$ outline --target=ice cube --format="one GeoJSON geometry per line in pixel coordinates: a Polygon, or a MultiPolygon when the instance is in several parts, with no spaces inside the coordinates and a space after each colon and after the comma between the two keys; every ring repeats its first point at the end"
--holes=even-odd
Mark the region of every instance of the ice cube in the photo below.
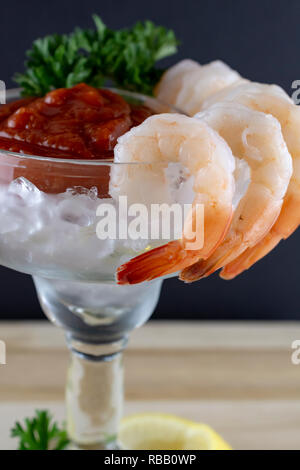
{"type": "Polygon", "coordinates": [[[98,191],[97,187],[93,186],[95,187],[92,187],[89,191],[88,195],[92,200],[96,200],[98,197],[98,191]]]}
{"type": "Polygon", "coordinates": [[[20,221],[14,218],[13,218],[8,214],[3,215],[3,213],[1,217],[0,230],[0,234],[2,235],[8,233],[13,232],[19,229],[20,225],[20,221]]]}
{"type": "Polygon", "coordinates": [[[19,177],[10,183],[8,193],[15,195],[21,198],[24,203],[29,206],[32,206],[41,202],[43,198],[41,191],[37,187],[24,177],[19,177]]]}
{"type": "Polygon", "coordinates": [[[83,227],[89,226],[95,222],[96,214],[96,208],[89,207],[86,198],[82,199],[74,197],[71,197],[60,202],[59,207],[60,217],[63,221],[83,227]]]}
{"type": "Polygon", "coordinates": [[[67,196],[68,195],[73,195],[71,196],[81,195],[85,195],[92,199],[93,200],[97,199],[98,195],[98,192],[97,187],[93,187],[89,189],[81,186],[75,186],[71,188],[68,188],[66,191],[67,196]]]}

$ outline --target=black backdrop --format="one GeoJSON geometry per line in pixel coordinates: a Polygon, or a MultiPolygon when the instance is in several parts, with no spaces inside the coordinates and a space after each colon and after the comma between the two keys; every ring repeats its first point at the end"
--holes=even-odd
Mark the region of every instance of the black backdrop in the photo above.
{"type": "MultiPolygon", "coordinates": [[[[21,70],[25,51],[37,37],[56,32],[61,33],[71,31],[76,24],[86,28],[91,25],[91,14],[97,12],[113,29],[130,25],[139,19],[149,19],[174,29],[182,42],[179,54],[170,63],[185,57],[193,58],[203,63],[219,58],[227,62],[244,76],[253,80],[280,84],[290,94],[292,81],[300,78],[300,0],[171,0],[127,0],[84,0],[6,1],[0,4],[0,79],[5,80],[8,87],[14,86],[11,78],[14,72],[21,70]]],[[[252,269],[233,281],[221,281],[217,275],[192,285],[185,285],[174,278],[165,282],[160,302],[154,315],[155,318],[208,318],[289,319],[300,318],[298,270],[300,255],[297,247],[300,240],[300,230],[252,269]]],[[[4,268],[0,268],[1,297],[0,302],[0,318],[37,318],[42,316],[30,277],[4,268]]]]}

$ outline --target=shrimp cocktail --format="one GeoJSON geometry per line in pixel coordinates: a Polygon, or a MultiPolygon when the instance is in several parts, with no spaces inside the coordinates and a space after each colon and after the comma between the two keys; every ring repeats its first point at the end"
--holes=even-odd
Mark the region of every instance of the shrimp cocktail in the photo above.
{"type": "Polygon", "coordinates": [[[252,265],[298,227],[300,214],[300,133],[300,111],[282,89],[274,85],[251,83],[219,60],[203,66],[191,60],[185,60],[165,71],[156,68],[155,61],[164,56],[164,51],[175,52],[177,42],[172,32],[148,22],[117,33],[110,30],[96,17],[96,31],[77,30],[69,35],[48,37],[36,41],[30,53],[26,73],[16,76],[21,89],[7,91],[7,104],[0,106],[0,260],[3,265],[32,275],[42,308],[50,320],[64,329],[71,357],[66,390],[68,432],[74,446],[81,449],[116,448],[123,401],[122,353],[131,331],[145,322],[153,311],[158,300],[162,279],[176,274],[186,283],[198,280],[220,269],[223,279],[231,279],[252,265]],[[103,88],[104,78],[112,80],[119,88],[103,88]],[[143,58],[128,53],[137,47],[143,58]],[[173,217],[166,218],[166,208],[173,217]]]}
{"type": "MultiPolygon", "coordinates": [[[[43,310],[52,321],[66,330],[67,341],[72,354],[67,391],[68,422],[70,437],[80,446],[103,446],[107,440],[113,442],[121,412],[122,398],[122,377],[121,354],[131,330],[145,322],[155,307],[160,291],[161,281],[135,286],[116,286],[115,275],[117,267],[150,246],[152,242],[148,239],[135,239],[101,236],[99,211],[112,209],[118,216],[119,206],[119,193],[127,189],[129,202],[151,204],[151,193],[140,186],[141,178],[146,171],[143,164],[113,163],[114,150],[118,137],[154,113],[171,109],[153,99],[127,93],[93,88],[83,83],[68,89],[57,89],[40,98],[13,101],[1,107],[0,140],[0,226],[1,264],[32,275],[43,310]]],[[[160,193],[167,204],[171,193],[166,179],[160,193]]],[[[126,213],[119,223],[123,226],[128,222],[126,213]]]]}

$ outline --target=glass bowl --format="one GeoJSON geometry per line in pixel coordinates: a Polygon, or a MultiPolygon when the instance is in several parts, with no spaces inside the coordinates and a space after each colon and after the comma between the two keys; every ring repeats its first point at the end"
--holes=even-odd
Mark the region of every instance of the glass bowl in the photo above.
{"type": "MultiPolygon", "coordinates": [[[[122,365],[121,354],[131,330],[143,324],[152,313],[158,300],[162,281],[158,280],[133,286],[118,286],[115,282],[115,271],[119,265],[156,244],[158,240],[99,240],[97,233],[97,208],[102,204],[108,204],[118,210],[116,199],[111,190],[110,182],[115,175],[139,181],[139,191],[131,191],[130,202],[149,204],[153,202],[164,202],[165,195],[157,191],[149,192],[149,185],[143,185],[147,164],[128,163],[116,163],[104,160],[99,161],[71,159],[59,159],[21,154],[0,149],[0,263],[4,266],[33,275],[40,303],[45,313],[54,324],[64,328],[71,355],[66,394],[68,431],[74,446],[83,449],[100,449],[117,447],[118,424],[122,413],[123,393],[122,365]]],[[[155,113],[174,112],[169,106],[143,95],[112,89],[130,103],[145,105],[155,113]]],[[[6,97],[9,101],[19,98],[19,90],[9,90],[6,97]]]]}

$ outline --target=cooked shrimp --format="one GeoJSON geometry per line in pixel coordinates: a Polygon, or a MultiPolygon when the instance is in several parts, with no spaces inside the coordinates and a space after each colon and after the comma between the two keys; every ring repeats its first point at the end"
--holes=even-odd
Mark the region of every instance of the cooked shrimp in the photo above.
{"type": "Polygon", "coordinates": [[[217,103],[226,101],[227,102],[237,102],[253,109],[270,114],[272,114],[271,109],[273,100],[277,97],[283,99],[291,104],[293,103],[292,99],[287,94],[280,86],[273,84],[272,85],[253,82],[245,80],[235,82],[227,87],[220,90],[203,101],[202,106],[202,111],[217,103]],[[263,98],[263,104],[261,101],[263,98]]]}
{"type": "Polygon", "coordinates": [[[275,85],[270,85],[254,83],[248,83],[231,87],[213,96],[205,102],[203,106],[207,107],[220,99],[228,101],[233,101],[241,103],[253,109],[271,114],[280,122],[283,136],[293,160],[293,172],[284,200],[281,212],[278,218],[266,237],[256,245],[248,249],[239,257],[225,267],[220,275],[226,279],[230,279],[252,266],[257,261],[270,252],[282,239],[286,239],[296,230],[300,223],[300,112],[300,108],[294,104],[290,97],[285,93],[283,89],[275,85]]]}
{"type": "Polygon", "coordinates": [[[207,260],[202,260],[184,270],[181,276],[183,280],[190,282],[206,276],[233,260],[248,248],[254,245],[265,236],[276,220],[280,212],[284,196],[288,186],[292,172],[292,160],[282,135],[280,123],[272,116],[255,111],[237,103],[229,103],[223,102],[215,105],[195,117],[206,123],[219,133],[228,143],[235,157],[246,160],[251,170],[251,180],[247,190],[236,208],[231,226],[223,242],[207,260]]]}
{"type": "Polygon", "coordinates": [[[196,62],[191,60],[183,60],[166,71],[155,89],[155,94],[157,98],[176,107],[191,116],[200,111],[203,101],[211,95],[228,86],[241,80],[241,78],[239,74],[221,61],[215,61],[202,66],[196,62]]]}
{"type": "MultiPolygon", "coordinates": [[[[176,272],[193,263],[200,257],[207,258],[222,241],[229,227],[233,212],[232,203],[234,192],[234,178],[235,160],[229,147],[223,139],[205,123],[193,118],[177,114],[163,114],[150,117],[139,126],[134,128],[119,139],[115,151],[115,162],[148,162],[147,170],[154,173],[156,179],[159,172],[163,175],[162,162],[165,169],[172,162],[180,162],[194,179],[193,189],[194,197],[191,210],[185,220],[182,238],[168,243],[147,252],[129,261],[118,269],[117,278],[119,284],[133,284],[176,272]],[[195,226],[198,213],[204,207],[204,225],[205,235],[204,244],[198,246],[196,237],[194,248],[190,249],[191,235],[195,226]]],[[[113,178],[113,185],[119,186],[119,182],[124,185],[121,173],[117,178],[113,178]]]]}
{"type": "Polygon", "coordinates": [[[187,76],[192,73],[198,71],[201,67],[199,63],[190,59],[186,59],[179,62],[173,66],[166,70],[158,84],[156,86],[154,91],[154,95],[158,97],[162,101],[166,103],[170,104],[174,106],[176,102],[177,97],[179,93],[183,87],[187,76]]]}

